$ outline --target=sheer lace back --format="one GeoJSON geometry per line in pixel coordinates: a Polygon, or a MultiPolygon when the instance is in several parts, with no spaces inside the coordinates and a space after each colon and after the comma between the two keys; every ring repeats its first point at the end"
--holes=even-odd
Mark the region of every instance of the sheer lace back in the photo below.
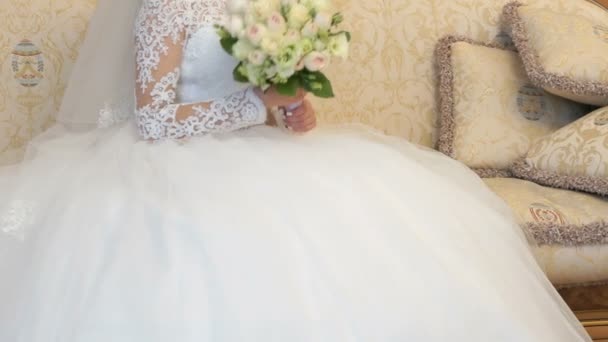
{"type": "Polygon", "coordinates": [[[229,56],[219,49],[219,41],[211,26],[223,17],[225,4],[223,0],[144,0],[135,23],[136,75],[136,91],[137,103],[136,118],[140,133],[144,139],[180,138],[208,133],[230,131],[263,123],[266,118],[266,109],[261,101],[250,88],[244,89],[235,86],[229,71],[234,65],[229,56]],[[208,70],[214,70],[214,74],[222,73],[219,79],[207,78],[196,75],[202,71],[195,66],[207,64],[208,70]],[[229,62],[223,63],[216,58],[205,59],[211,55],[202,52],[209,51],[215,52],[210,56],[219,56],[229,62]],[[211,97],[201,99],[205,93],[211,97]],[[200,97],[192,96],[196,93],[201,93],[200,97]]]}

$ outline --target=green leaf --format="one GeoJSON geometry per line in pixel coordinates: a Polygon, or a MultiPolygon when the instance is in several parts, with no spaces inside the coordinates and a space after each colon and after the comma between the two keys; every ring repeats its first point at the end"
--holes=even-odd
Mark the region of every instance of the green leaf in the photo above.
{"type": "Polygon", "coordinates": [[[300,88],[301,84],[299,77],[296,74],[288,79],[286,83],[278,84],[276,85],[277,89],[277,90],[281,95],[290,96],[295,96],[297,93],[298,88],[300,88]]]}
{"type": "Polygon", "coordinates": [[[340,24],[344,21],[344,18],[342,14],[341,13],[337,13],[332,17],[332,21],[331,26],[336,26],[340,24]]]}
{"type": "Polygon", "coordinates": [[[289,11],[291,7],[291,6],[285,4],[281,6],[281,13],[284,18],[287,19],[289,11]]]}
{"type": "Polygon", "coordinates": [[[331,37],[335,37],[343,34],[345,35],[349,43],[351,40],[352,36],[350,32],[346,31],[338,31],[340,32],[333,33],[332,32],[331,37]]]}
{"type": "Polygon", "coordinates": [[[227,29],[217,24],[214,26],[218,35],[219,35],[221,39],[228,38],[232,37],[231,36],[227,29]]]}
{"type": "Polygon", "coordinates": [[[235,81],[239,82],[246,83],[249,81],[247,77],[247,76],[242,73],[242,63],[239,63],[235,68],[233,72],[233,76],[235,81]]]}
{"type": "Polygon", "coordinates": [[[301,73],[302,83],[303,87],[314,95],[321,98],[331,98],[335,96],[333,90],[331,83],[327,77],[321,72],[316,72],[304,71],[301,73]]]}
{"type": "Polygon", "coordinates": [[[312,93],[313,89],[312,84],[313,82],[306,78],[302,77],[301,77],[300,81],[301,85],[302,88],[308,92],[312,93]]]}
{"type": "Polygon", "coordinates": [[[233,46],[237,43],[238,39],[236,38],[231,37],[227,37],[225,38],[221,38],[220,41],[222,47],[228,54],[232,55],[233,51],[233,46]]]}

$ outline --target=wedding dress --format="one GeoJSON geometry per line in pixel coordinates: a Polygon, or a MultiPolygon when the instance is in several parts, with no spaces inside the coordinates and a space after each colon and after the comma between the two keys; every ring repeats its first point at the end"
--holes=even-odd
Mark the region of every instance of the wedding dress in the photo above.
{"type": "Polygon", "coordinates": [[[250,89],[231,80],[234,61],[222,51],[212,26],[223,14],[223,0],[144,0],[136,21],[137,89],[140,95],[134,118],[109,126],[114,114],[111,109],[101,110],[101,119],[108,127],[85,132],[56,134],[37,146],[36,155],[15,168],[1,170],[0,211],[0,342],[111,342],[362,341],[476,341],[559,342],[590,341],[586,334],[535,262],[527,238],[514,221],[508,208],[468,168],[438,153],[358,126],[323,128],[300,137],[263,125],[267,109],[250,89]],[[186,120],[175,120],[178,113],[190,114],[186,120]]]}

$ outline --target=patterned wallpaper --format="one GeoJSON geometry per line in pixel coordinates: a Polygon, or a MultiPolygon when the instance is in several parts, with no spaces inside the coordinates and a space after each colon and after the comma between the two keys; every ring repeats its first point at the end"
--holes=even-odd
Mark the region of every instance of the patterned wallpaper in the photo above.
{"type": "MultiPolygon", "coordinates": [[[[434,65],[434,51],[437,40],[448,34],[460,34],[479,41],[493,41],[500,33],[500,39],[505,36],[501,32],[502,23],[500,19],[503,6],[511,0],[400,0],[366,1],[338,0],[338,4],[343,10],[347,19],[346,24],[353,33],[353,48],[351,57],[348,61],[332,67],[329,73],[334,82],[338,97],[331,100],[317,100],[316,104],[323,121],[332,123],[357,121],[369,124],[390,134],[400,136],[424,145],[433,146],[437,138],[436,125],[437,116],[436,99],[437,83],[434,65]]],[[[598,9],[597,5],[583,0],[526,0],[527,3],[600,20],[607,20],[607,12],[598,9]]]]}
{"type": "MultiPolygon", "coordinates": [[[[330,72],[338,97],[331,100],[315,100],[323,123],[363,122],[391,134],[431,147],[436,140],[436,80],[434,66],[434,51],[437,40],[446,34],[463,34],[477,40],[493,40],[499,32],[501,8],[509,0],[373,0],[367,1],[335,0],[347,17],[347,24],[353,33],[354,41],[350,60],[336,64],[330,72]]],[[[59,105],[71,67],[77,54],[96,0],[0,0],[0,164],[9,162],[17,156],[26,142],[50,124],[59,105]]],[[[581,0],[529,0],[526,2],[592,17],[606,16],[606,12],[599,10],[595,4],[581,0]]]]}
{"type": "Polygon", "coordinates": [[[95,0],[1,0],[0,5],[0,157],[0,164],[6,164],[19,157],[24,144],[51,124],[54,116],[59,107],[71,67],[77,56],[79,46],[83,40],[89,18],[94,8],[95,0]]]}

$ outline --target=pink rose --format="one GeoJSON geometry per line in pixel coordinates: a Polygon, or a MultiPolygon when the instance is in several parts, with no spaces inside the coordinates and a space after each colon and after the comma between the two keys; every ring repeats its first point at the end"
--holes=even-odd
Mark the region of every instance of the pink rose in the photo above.
{"type": "Polygon", "coordinates": [[[304,59],[304,63],[306,68],[310,71],[317,71],[321,70],[326,67],[329,62],[329,57],[324,54],[320,52],[314,51],[307,55],[304,59]]]}

